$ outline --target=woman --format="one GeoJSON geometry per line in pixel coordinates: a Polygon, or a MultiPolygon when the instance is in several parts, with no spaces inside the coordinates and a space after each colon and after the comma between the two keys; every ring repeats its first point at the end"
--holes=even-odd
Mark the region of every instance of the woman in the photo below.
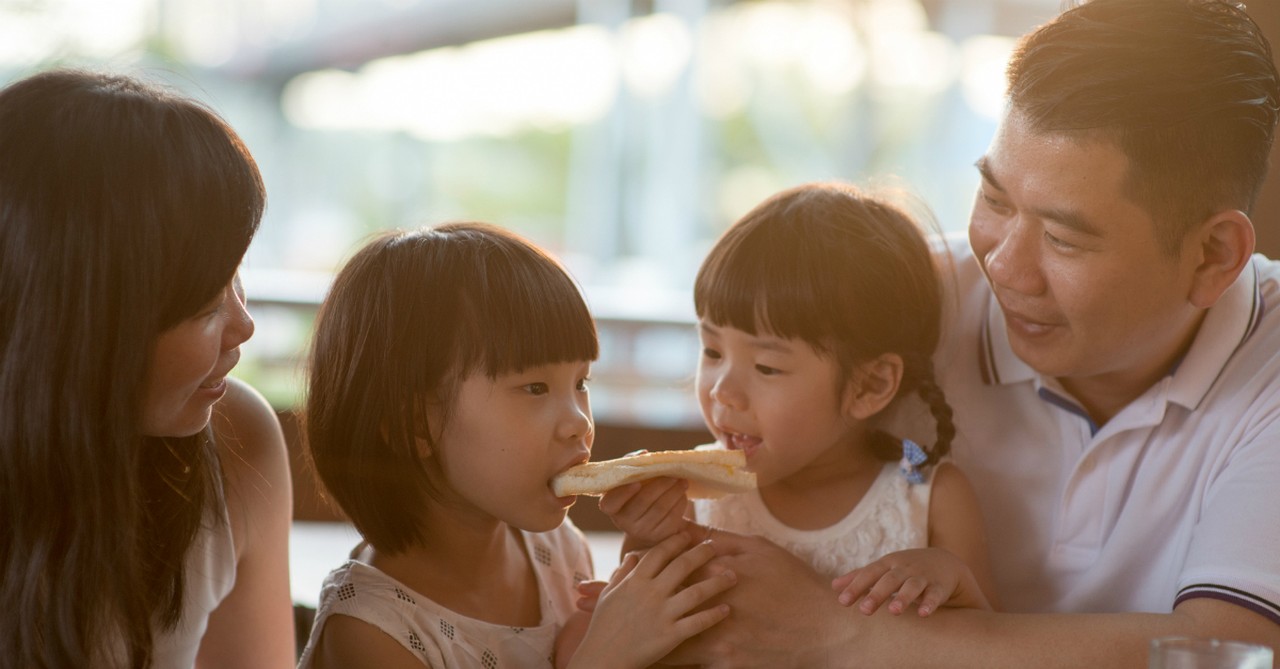
{"type": "Polygon", "coordinates": [[[27,667],[91,667],[292,666],[294,645],[286,559],[292,497],[280,424],[259,394],[227,376],[253,329],[235,273],[264,211],[264,190],[255,163],[235,133],[215,114],[191,100],[127,77],[62,70],[37,74],[0,90],[0,528],[0,665],[27,667]]]}

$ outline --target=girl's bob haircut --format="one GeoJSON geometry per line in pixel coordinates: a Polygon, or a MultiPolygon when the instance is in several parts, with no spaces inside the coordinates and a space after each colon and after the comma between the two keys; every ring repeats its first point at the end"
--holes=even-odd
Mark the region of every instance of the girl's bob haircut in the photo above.
{"type": "Polygon", "coordinates": [[[429,483],[418,440],[431,444],[442,425],[427,425],[427,404],[441,405],[447,421],[451,399],[462,379],[480,372],[491,378],[542,365],[598,358],[595,324],[575,282],[555,259],[518,235],[489,224],[467,222],[380,235],[357,253],[338,274],[319,313],[309,368],[309,389],[304,419],[308,449],[317,474],[332,497],[368,541],[378,550],[395,553],[422,542],[429,532],[419,512],[434,494],[429,483]]]}

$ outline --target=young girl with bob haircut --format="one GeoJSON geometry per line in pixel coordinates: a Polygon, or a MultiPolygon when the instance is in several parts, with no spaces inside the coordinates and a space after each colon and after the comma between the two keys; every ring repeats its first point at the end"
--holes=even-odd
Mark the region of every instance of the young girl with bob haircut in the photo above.
{"type": "Polygon", "coordinates": [[[59,69],[34,75],[0,90],[0,575],[0,665],[22,667],[288,667],[295,658],[287,558],[291,495],[284,443],[276,417],[260,395],[228,376],[253,328],[236,274],[263,212],[265,195],[257,167],[240,139],[216,114],[194,101],[134,77],[59,69]]]}
{"type": "MultiPolygon", "coordinates": [[[[702,347],[697,376],[697,393],[705,422],[717,442],[709,447],[741,450],[758,478],[759,490],[694,504],[693,518],[702,525],[766,537],[804,559],[820,574],[832,579],[841,602],[871,614],[885,602],[896,615],[914,603],[923,617],[942,605],[990,608],[990,581],[981,519],[972,490],[959,470],[943,460],[954,432],[949,406],[935,380],[930,358],[939,340],[942,294],[933,255],[913,217],[889,202],[842,183],[817,183],[786,190],[761,203],[722,235],[700,268],[693,291],[702,347]],[[933,445],[916,444],[876,429],[875,419],[890,404],[911,393],[923,400],[937,426],[933,445]]],[[[670,478],[616,488],[602,499],[601,507],[627,535],[627,547],[648,545],[680,530],[706,537],[706,529],[690,529],[684,483],[670,478]]]]}
{"type": "Polygon", "coordinates": [[[575,655],[556,651],[557,638],[576,609],[577,584],[593,577],[587,543],[565,515],[576,498],[556,498],[549,484],[557,474],[588,459],[594,436],[587,390],[589,367],[599,352],[593,320],[574,282],[555,260],[518,236],[488,224],[458,223],[415,231],[386,233],[360,250],[338,274],[319,315],[312,352],[305,429],[310,456],[326,489],[366,539],[325,581],[311,638],[299,665],[304,669],[343,667],[551,667],[646,667],[680,642],[726,617],[726,605],[692,611],[732,583],[732,576],[718,575],[686,587],[682,583],[715,552],[705,543],[686,550],[683,536],[661,543],[642,557],[628,556],[604,590],[575,655]]]}

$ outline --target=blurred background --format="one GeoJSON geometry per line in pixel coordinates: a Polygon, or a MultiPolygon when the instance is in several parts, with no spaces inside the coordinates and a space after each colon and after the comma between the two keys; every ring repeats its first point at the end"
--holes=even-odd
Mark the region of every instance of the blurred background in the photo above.
{"type": "MultiPolygon", "coordinates": [[[[690,386],[697,355],[690,288],[699,261],[721,230],[763,198],[784,187],[822,178],[895,184],[909,191],[944,231],[963,231],[978,178],[972,164],[986,148],[1002,105],[1003,70],[1015,38],[1060,11],[1054,0],[0,0],[0,84],[57,64],[109,68],[157,78],[209,103],[239,131],[260,163],[269,195],[268,210],[243,272],[258,328],[236,373],[263,390],[288,422],[302,392],[298,361],[305,350],[315,309],[336,269],[373,231],[469,218],[497,223],[525,234],[563,259],[582,285],[600,325],[603,356],[593,372],[593,403],[599,427],[598,458],[640,448],[679,448],[705,439],[690,386]]],[[[1270,214],[1280,208],[1274,189],[1267,189],[1258,213],[1262,246],[1276,256],[1270,214]]],[[[1252,11],[1272,34],[1280,34],[1280,10],[1258,0],[1252,11]]],[[[321,514],[304,479],[299,486],[298,515],[321,514]]]]}

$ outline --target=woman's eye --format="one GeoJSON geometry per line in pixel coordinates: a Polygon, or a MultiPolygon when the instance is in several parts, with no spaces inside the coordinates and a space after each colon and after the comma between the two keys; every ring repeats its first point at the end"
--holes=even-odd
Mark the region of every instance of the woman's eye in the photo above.
{"type": "Polygon", "coordinates": [[[549,388],[547,384],[543,382],[536,382],[534,383],[526,384],[523,388],[532,395],[544,395],[549,392],[549,388]]]}

